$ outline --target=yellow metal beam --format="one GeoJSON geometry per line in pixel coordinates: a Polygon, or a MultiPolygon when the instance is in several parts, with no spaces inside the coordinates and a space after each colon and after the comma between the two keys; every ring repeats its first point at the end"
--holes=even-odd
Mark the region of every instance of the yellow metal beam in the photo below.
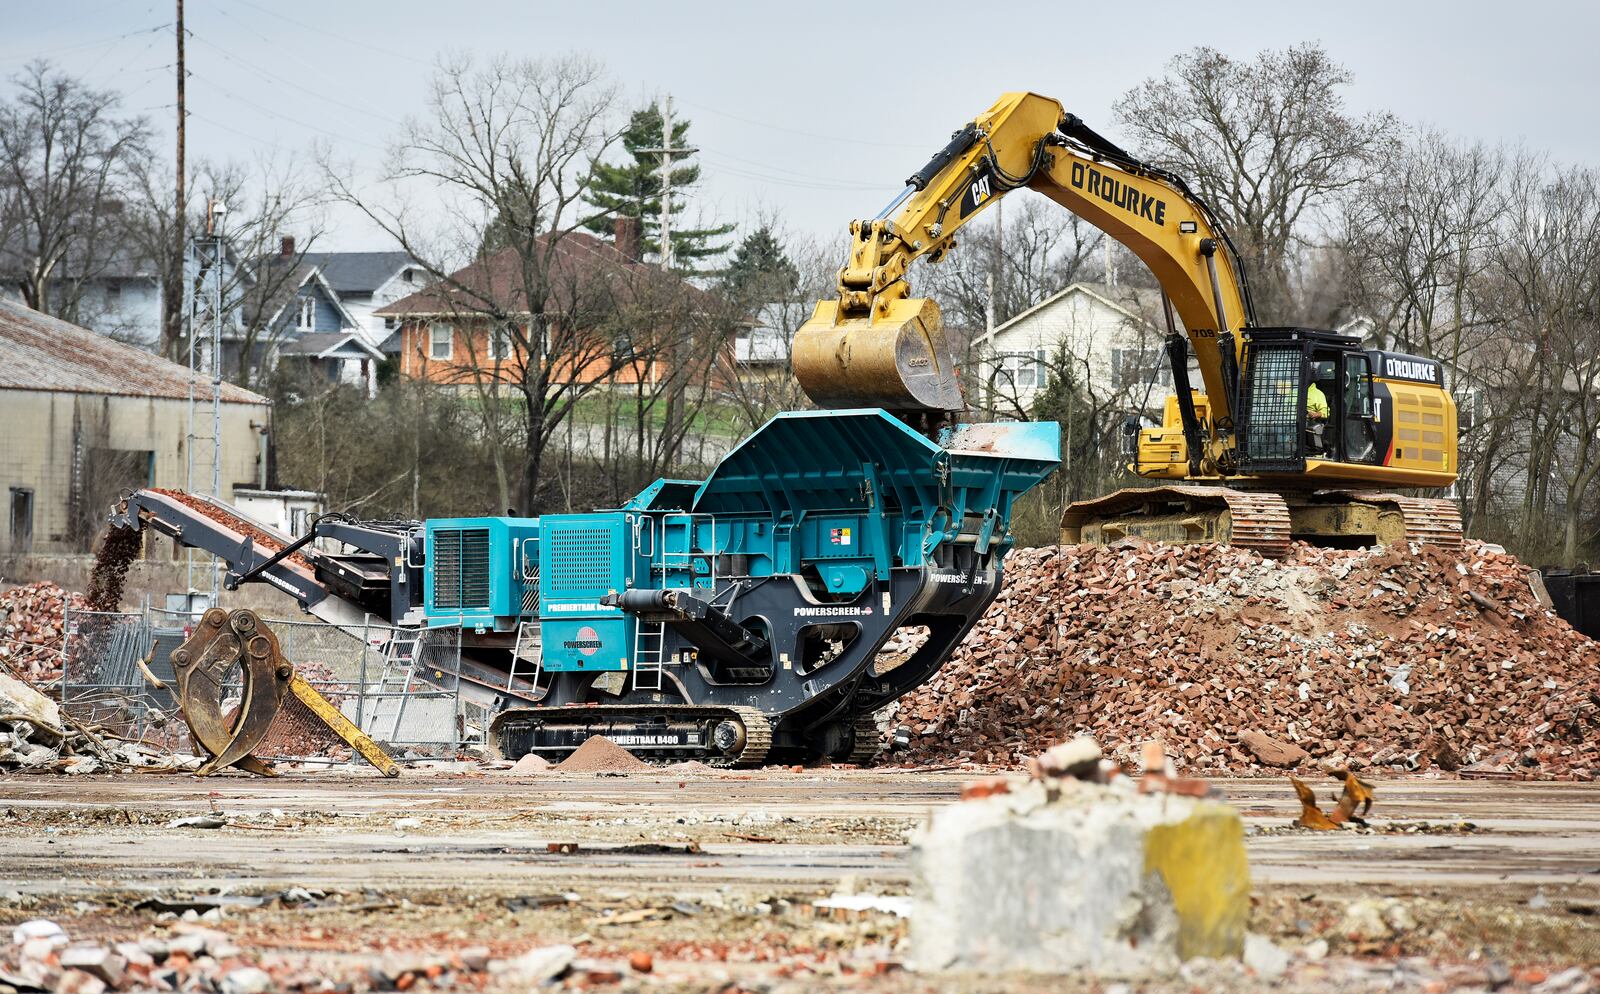
{"type": "Polygon", "coordinates": [[[398,777],[400,770],[398,764],[372,739],[346,718],[343,713],[300,676],[296,673],[289,681],[289,691],[305,705],[338,736],[386,777],[398,777]]]}

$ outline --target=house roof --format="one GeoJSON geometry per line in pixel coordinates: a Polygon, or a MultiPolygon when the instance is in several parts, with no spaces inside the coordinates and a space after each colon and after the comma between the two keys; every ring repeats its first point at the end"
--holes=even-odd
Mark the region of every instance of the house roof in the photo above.
{"type": "MultiPolygon", "coordinates": [[[[19,302],[0,297],[0,389],[10,389],[187,399],[192,386],[197,396],[208,397],[212,388],[209,376],[194,375],[185,367],[135,347],[116,342],[94,332],[30,309],[19,302]]],[[[220,391],[223,401],[233,403],[268,404],[266,397],[224,382],[220,391]]]]}
{"type": "Polygon", "coordinates": [[[340,294],[371,294],[405,267],[420,265],[406,252],[389,251],[385,252],[332,252],[304,253],[303,260],[319,268],[334,291],[340,294]]]}
{"type": "Polygon", "coordinates": [[[341,332],[324,332],[301,334],[279,348],[280,355],[300,355],[324,358],[339,356],[354,358],[371,358],[381,360],[384,354],[367,342],[355,331],[341,332]]]}
{"type": "Polygon", "coordinates": [[[318,266],[302,260],[286,278],[269,279],[263,276],[257,284],[247,291],[243,308],[245,320],[258,319],[262,327],[274,327],[291,301],[300,295],[299,291],[308,283],[314,283],[324,288],[326,298],[340,316],[342,326],[354,328],[358,325],[318,266]]]}
{"type": "MultiPolygon", "coordinates": [[[[521,260],[515,248],[510,246],[452,273],[449,278],[394,302],[373,312],[378,317],[424,317],[482,314],[490,305],[507,314],[529,313],[521,260]]],[[[583,294],[598,287],[602,278],[624,276],[633,278],[619,285],[613,280],[608,286],[622,296],[636,295],[643,286],[685,289],[698,296],[704,292],[657,265],[631,258],[609,243],[583,231],[563,232],[550,249],[548,269],[553,296],[583,294]]],[[[553,234],[540,235],[540,241],[549,245],[553,234]]]]}
{"type": "Polygon", "coordinates": [[[1103,283],[1074,282],[1050,297],[997,326],[983,337],[990,338],[1026,321],[1070,296],[1084,295],[1134,320],[1151,326],[1160,315],[1161,292],[1156,289],[1120,285],[1108,286],[1103,283]]]}

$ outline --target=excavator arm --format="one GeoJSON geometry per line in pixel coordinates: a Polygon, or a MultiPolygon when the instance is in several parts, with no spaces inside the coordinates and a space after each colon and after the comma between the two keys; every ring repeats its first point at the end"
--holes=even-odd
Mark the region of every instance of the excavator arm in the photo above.
{"type": "Polygon", "coordinates": [[[1254,322],[1248,289],[1226,233],[1212,211],[1176,177],[1140,162],[1088,128],[1055,100],[1032,93],[1009,93],[962,130],[924,167],[908,179],[905,191],[877,218],[852,222],[850,257],[839,275],[838,299],[821,302],[793,341],[792,358],[796,376],[812,400],[827,407],[879,406],[902,414],[939,416],[965,407],[936,303],[911,297],[907,276],[912,261],[925,255],[935,262],[955,246],[955,232],[1008,192],[1023,187],[1033,189],[1093,224],[1134,252],[1155,275],[1185,328],[1209,397],[1213,457],[1231,425],[1240,346],[1237,330],[1254,322]]]}

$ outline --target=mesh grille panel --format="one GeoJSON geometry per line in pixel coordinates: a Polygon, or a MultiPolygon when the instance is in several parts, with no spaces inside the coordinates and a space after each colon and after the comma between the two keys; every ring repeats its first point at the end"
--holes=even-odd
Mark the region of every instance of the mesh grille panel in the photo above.
{"type": "Polygon", "coordinates": [[[487,529],[451,530],[435,531],[432,563],[434,608],[483,609],[489,607],[490,589],[489,534],[487,529]]]}
{"type": "Polygon", "coordinates": [[[604,589],[610,585],[613,565],[610,561],[612,530],[604,528],[573,528],[555,530],[548,536],[549,548],[549,574],[544,580],[550,589],[562,591],[604,589]]]}
{"type": "Polygon", "coordinates": [[[1274,349],[1257,346],[1251,355],[1245,448],[1250,465],[1262,469],[1280,468],[1293,469],[1299,465],[1300,397],[1301,351],[1299,347],[1274,349]]]}

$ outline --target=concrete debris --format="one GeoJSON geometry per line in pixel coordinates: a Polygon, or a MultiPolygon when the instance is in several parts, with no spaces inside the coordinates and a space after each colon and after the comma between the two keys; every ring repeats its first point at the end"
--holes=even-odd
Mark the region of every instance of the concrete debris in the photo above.
{"type": "Polygon", "coordinates": [[[264,970],[254,967],[242,967],[230,971],[222,977],[221,994],[264,994],[277,988],[276,982],[272,976],[264,970]]]}
{"type": "Polygon", "coordinates": [[[21,946],[32,941],[44,941],[49,949],[67,945],[68,937],[64,930],[55,922],[43,919],[36,919],[21,923],[13,928],[13,945],[21,946]]]}
{"type": "Polygon", "coordinates": [[[68,946],[59,953],[59,964],[65,970],[79,970],[92,976],[107,986],[113,988],[121,987],[127,961],[114,950],[96,944],[68,946]]]}
{"type": "Polygon", "coordinates": [[[488,965],[488,972],[493,975],[501,976],[511,982],[536,984],[563,975],[572,965],[578,953],[572,945],[554,945],[533,949],[515,958],[492,960],[488,965]]]}
{"type": "Polygon", "coordinates": [[[816,901],[813,906],[824,911],[837,909],[848,911],[875,911],[890,914],[903,918],[911,917],[912,901],[909,897],[901,896],[866,894],[845,894],[835,893],[828,898],[816,901]]]}
{"type": "Polygon", "coordinates": [[[1289,954],[1266,937],[1252,933],[1246,936],[1243,954],[1243,963],[1260,978],[1266,980],[1274,980],[1281,976],[1288,970],[1290,963],[1289,954]]]}
{"type": "Polygon", "coordinates": [[[1115,776],[1100,784],[1098,767],[1085,777],[1048,775],[939,810],[913,838],[915,889],[910,934],[913,960],[920,969],[984,972],[1064,973],[1087,969],[1103,976],[1128,977],[1172,973],[1182,961],[1201,956],[1238,959],[1243,953],[1249,905],[1249,875],[1240,816],[1227,804],[1170,793],[1143,793],[1130,778],[1115,776]]]}
{"type": "Polygon", "coordinates": [[[31,769],[44,767],[58,759],[67,734],[63,726],[58,704],[28,684],[0,672],[0,769],[11,768],[31,769]]]}
{"type": "Polygon", "coordinates": [[[1336,930],[1340,934],[1354,941],[1374,942],[1405,934],[1417,928],[1415,919],[1400,901],[1393,899],[1364,899],[1352,903],[1346,908],[1345,913],[1336,930]]]}
{"type": "Polygon", "coordinates": [[[214,829],[226,826],[227,822],[226,818],[213,815],[197,815],[173,819],[167,822],[166,828],[189,828],[214,829]]]}
{"type": "Polygon", "coordinates": [[[1083,734],[1095,736],[1122,765],[1136,765],[1140,740],[1158,736],[1173,750],[1179,769],[1216,773],[1261,774],[1283,769],[1461,770],[1464,776],[1600,778],[1600,648],[1539,603],[1527,581],[1528,567],[1503,552],[1470,540],[1461,551],[1413,545],[1367,550],[1320,549],[1298,544],[1282,561],[1223,546],[1074,546],[1016,550],[1007,558],[1005,588],[954,656],[929,683],[905,698],[890,720],[910,724],[912,762],[1019,765],[1049,744],[1083,734]]]}

